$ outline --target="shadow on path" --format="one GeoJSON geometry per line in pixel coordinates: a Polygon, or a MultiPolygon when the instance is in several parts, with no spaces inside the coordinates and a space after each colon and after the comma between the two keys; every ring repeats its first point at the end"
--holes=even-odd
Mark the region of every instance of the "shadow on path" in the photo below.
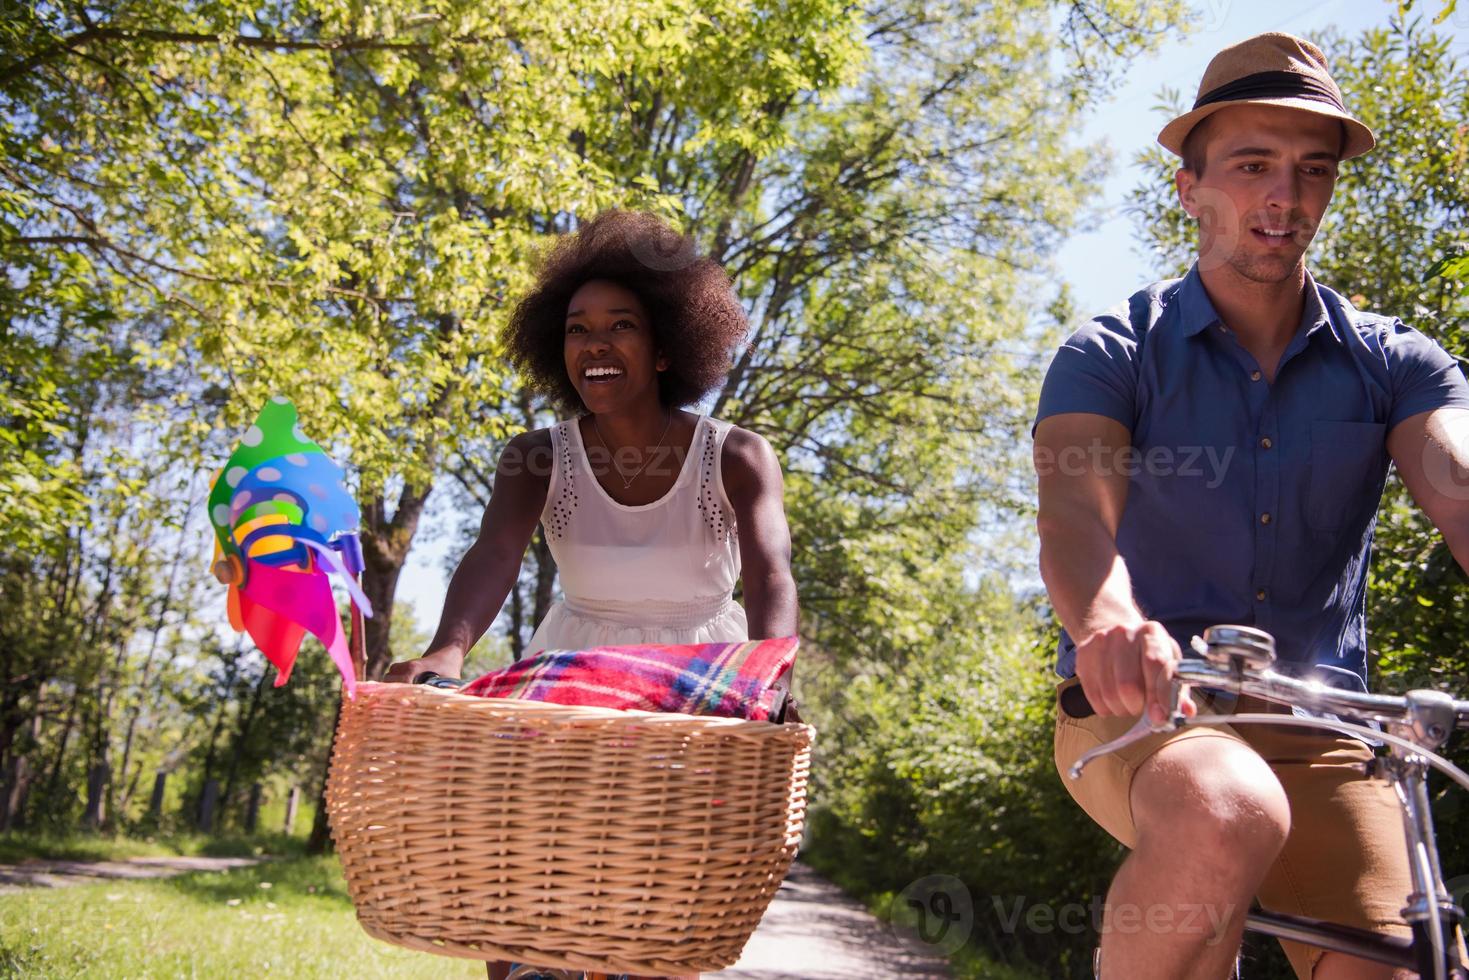
{"type": "Polygon", "coordinates": [[[950,976],[946,961],[930,953],[906,930],[900,931],[871,915],[862,905],[804,865],[795,864],[746,947],[739,961],[729,969],[705,975],[705,980],[890,980],[895,977],[917,980],[941,980],[950,976]]]}
{"type": "Polygon", "coordinates": [[[65,887],[109,880],[155,879],[196,872],[218,871],[258,864],[261,858],[233,857],[178,857],[141,857],[112,861],[92,861],[29,859],[18,864],[0,864],[0,894],[16,892],[28,887],[65,887]]]}

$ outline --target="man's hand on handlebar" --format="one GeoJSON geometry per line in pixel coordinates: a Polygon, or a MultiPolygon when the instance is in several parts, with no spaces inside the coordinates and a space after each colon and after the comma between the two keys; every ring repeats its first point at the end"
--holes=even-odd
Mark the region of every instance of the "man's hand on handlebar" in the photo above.
{"type": "MultiPolygon", "coordinates": [[[[1155,725],[1167,722],[1171,708],[1172,678],[1182,655],[1179,646],[1159,622],[1149,621],[1138,624],[1113,626],[1092,634],[1077,644],[1076,674],[1088,699],[1098,715],[1132,717],[1141,715],[1146,707],[1148,720],[1155,725]]],[[[1186,689],[1181,695],[1178,707],[1186,717],[1192,717],[1197,710],[1186,689]]]]}
{"type": "Polygon", "coordinates": [[[431,652],[420,658],[392,664],[383,679],[390,683],[414,683],[423,674],[432,673],[451,678],[459,678],[462,670],[464,655],[456,650],[446,649],[431,652]]]}

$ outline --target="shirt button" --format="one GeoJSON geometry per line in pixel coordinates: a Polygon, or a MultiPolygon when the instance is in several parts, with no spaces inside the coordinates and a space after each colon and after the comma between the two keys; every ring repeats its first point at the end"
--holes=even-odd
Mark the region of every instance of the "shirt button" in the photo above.
{"type": "Polygon", "coordinates": [[[1273,444],[1272,440],[1268,437],[1263,437],[1260,442],[1261,447],[1268,450],[1268,449],[1272,448],[1273,444]]]}
{"type": "Polygon", "coordinates": [[[1251,381],[1258,381],[1261,379],[1262,375],[1259,370],[1252,371],[1251,376],[1251,381]]]}
{"type": "Polygon", "coordinates": [[[1266,512],[1261,515],[1260,521],[1263,525],[1267,525],[1271,523],[1272,518],[1270,513],[1266,512]]]}
{"type": "Polygon", "coordinates": [[[1266,597],[1266,591],[1262,589],[1255,592],[1255,598],[1259,601],[1264,601],[1266,597]]]}

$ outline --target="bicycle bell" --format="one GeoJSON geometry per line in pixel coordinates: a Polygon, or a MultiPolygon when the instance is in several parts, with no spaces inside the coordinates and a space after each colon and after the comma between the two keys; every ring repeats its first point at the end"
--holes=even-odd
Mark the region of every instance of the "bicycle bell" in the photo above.
{"type": "Polygon", "coordinates": [[[1204,655],[1209,662],[1225,667],[1232,667],[1237,664],[1247,669],[1262,670],[1269,667],[1276,660],[1275,641],[1270,633],[1253,627],[1234,625],[1217,625],[1205,629],[1203,638],[1205,643],[1204,655]]]}

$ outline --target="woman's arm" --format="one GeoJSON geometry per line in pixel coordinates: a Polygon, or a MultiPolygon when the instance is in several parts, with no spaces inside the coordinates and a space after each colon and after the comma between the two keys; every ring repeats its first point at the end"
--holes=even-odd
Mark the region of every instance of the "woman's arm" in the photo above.
{"type": "Polygon", "coordinates": [[[783,503],[783,478],[778,459],[766,440],[753,432],[736,427],[729,432],[722,451],[721,466],[725,493],[734,509],[739,542],[745,607],[751,638],[771,638],[797,634],[797,593],[791,570],[791,541],[783,503]]]}
{"type": "Polygon", "coordinates": [[[459,676],[466,653],[489,628],[518,576],[521,562],[545,504],[553,458],[548,430],[538,430],[513,437],[499,458],[490,502],[483,516],[479,535],[458,566],[449,583],[440,623],[426,654],[420,659],[396,663],[388,670],[387,681],[411,683],[418,675],[430,671],[451,677],[459,676]]]}

